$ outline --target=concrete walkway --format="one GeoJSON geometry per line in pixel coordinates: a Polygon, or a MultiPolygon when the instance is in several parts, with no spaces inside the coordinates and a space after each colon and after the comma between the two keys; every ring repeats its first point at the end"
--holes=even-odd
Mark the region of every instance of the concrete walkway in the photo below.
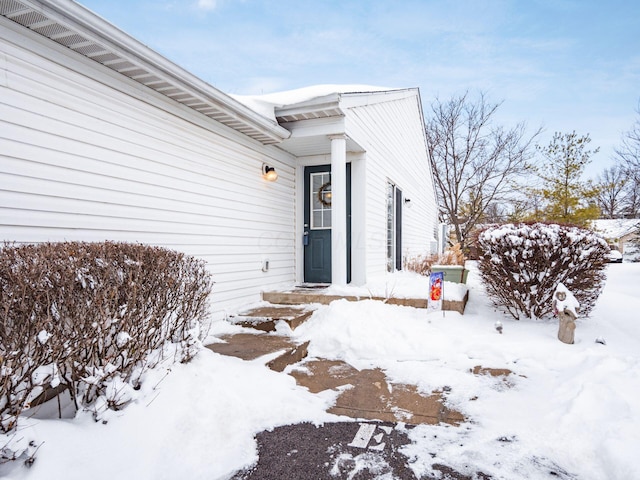
{"type": "MultiPolygon", "coordinates": [[[[409,442],[406,432],[418,424],[436,424],[445,423],[456,426],[465,421],[464,415],[446,406],[446,389],[432,392],[421,392],[413,385],[391,383],[381,369],[358,370],[347,362],[307,357],[307,344],[296,344],[288,337],[275,334],[277,323],[284,320],[293,330],[312,315],[314,307],[275,305],[239,313],[231,318],[232,322],[249,328],[251,332],[219,337],[224,342],[207,345],[215,352],[248,360],[264,357],[267,366],[273,370],[294,376],[298,384],[307,388],[313,394],[329,389],[342,392],[328,412],[354,419],[349,421],[316,425],[306,423],[279,427],[256,435],[259,459],[251,468],[236,473],[231,480],[301,480],[330,478],[356,480],[383,478],[410,480],[416,478],[409,466],[409,459],[401,453],[401,448],[409,442]]],[[[437,464],[432,466],[436,474],[424,480],[442,478],[454,480],[489,479],[481,472],[476,472],[474,477],[465,476],[446,466],[437,464]]],[[[478,375],[499,375],[505,378],[512,372],[495,371],[478,366],[471,372],[478,375]]]]}
{"type": "Polygon", "coordinates": [[[414,385],[396,384],[390,383],[381,369],[359,370],[345,362],[316,358],[307,358],[307,344],[296,345],[287,336],[275,335],[277,321],[285,321],[293,330],[313,313],[313,307],[275,305],[242,312],[230,319],[235,323],[253,329],[256,333],[245,333],[219,337],[225,343],[214,343],[207,347],[220,354],[235,356],[247,360],[253,360],[264,356],[272,359],[266,364],[273,370],[290,374],[296,379],[297,383],[315,393],[330,389],[341,392],[336,403],[328,412],[363,420],[374,420],[415,424],[431,424],[446,423],[457,425],[464,421],[464,416],[446,406],[446,391],[420,392],[414,385]]]}

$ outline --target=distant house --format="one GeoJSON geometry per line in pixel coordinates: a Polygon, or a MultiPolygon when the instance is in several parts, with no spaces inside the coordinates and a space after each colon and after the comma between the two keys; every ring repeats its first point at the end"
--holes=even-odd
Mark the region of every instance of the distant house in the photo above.
{"type": "Polygon", "coordinates": [[[0,240],[22,243],[69,240],[142,242],[179,250],[205,259],[216,281],[213,298],[216,311],[258,301],[262,290],[300,283],[365,283],[370,276],[401,269],[405,258],[435,251],[436,202],[424,135],[420,96],[417,89],[386,90],[339,87],[315,87],[285,94],[235,99],[200,80],[78,4],[68,0],[11,0],[0,5],[0,240]]]}
{"type": "Polygon", "coordinates": [[[592,228],[603,236],[610,244],[615,246],[621,253],[625,254],[625,246],[633,240],[640,240],[638,233],[640,229],[640,219],[600,219],[592,221],[592,228]]]}

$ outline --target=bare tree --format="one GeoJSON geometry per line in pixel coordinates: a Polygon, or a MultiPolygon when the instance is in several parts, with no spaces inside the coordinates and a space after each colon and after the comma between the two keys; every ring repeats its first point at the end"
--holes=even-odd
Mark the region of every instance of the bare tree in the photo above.
{"type": "Polygon", "coordinates": [[[482,221],[485,223],[500,223],[504,221],[507,216],[506,210],[504,206],[498,202],[493,202],[489,204],[485,210],[484,215],[482,221]]]}
{"type": "Polygon", "coordinates": [[[640,175],[637,174],[628,176],[627,178],[625,190],[625,195],[622,212],[624,217],[629,218],[640,218],[640,175]]]}
{"type": "Polygon", "coordinates": [[[617,163],[609,168],[605,168],[601,174],[597,177],[597,192],[596,201],[601,213],[601,217],[611,219],[619,217],[622,212],[623,203],[626,196],[626,184],[627,176],[624,169],[617,163]]]}
{"type": "Polygon", "coordinates": [[[621,147],[615,150],[617,159],[624,170],[626,177],[626,196],[624,204],[624,215],[633,218],[637,217],[640,213],[640,101],[637,108],[638,117],[631,129],[623,134],[621,147]]]}
{"type": "Polygon", "coordinates": [[[523,190],[523,194],[518,197],[511,200],[509,205],[510,211],[507,217],[507,222],[516,223],[532,221],[538,221],[544,217],[544,209],[545,203],[540,189],[533,187],[528,187],[523,190]]]}
{"type": "Polygon", "coordinates": [[[638,117],[631,129],[623,134],[622,143],[621,147],[615,150],[617,157],[626,168],[632,173],[638,174],[640,171],[640,101],[637,108],[638,117]]]}
{"type": "Polygon", "coordinates": [[[492,124],[499,105],[488,102],[484,93],[480,93],[478,100],[472,100],[467,93],[446,101],[435,100],[431,107],[431,117],[426,124],[426,135],[440,207],[441,219],[453,226],[457,241],[466,249],[468,245],[470,232],[486,216],[490,217],[489,205],[504,202],[516,190],[515,185],[519,178],[527,174],[533,140],[540,132],[540,128],[531,136],[527,137],[525,125],[521,123],[510,129],[492,124]]]}

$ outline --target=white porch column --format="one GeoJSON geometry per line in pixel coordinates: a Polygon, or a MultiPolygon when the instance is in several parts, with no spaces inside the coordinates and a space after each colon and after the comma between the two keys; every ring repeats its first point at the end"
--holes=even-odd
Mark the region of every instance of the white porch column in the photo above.
{"type": "Polygon", "coordinates": [[[329,137],[331,141],[331,148],[332,222],[331,247],[332,263],[332,283],[335,285],[346,285],[347,277],[347,218],[346,214],[347,200],[346,175],[346,139],[344,135],[333,135],[329,137]]]}

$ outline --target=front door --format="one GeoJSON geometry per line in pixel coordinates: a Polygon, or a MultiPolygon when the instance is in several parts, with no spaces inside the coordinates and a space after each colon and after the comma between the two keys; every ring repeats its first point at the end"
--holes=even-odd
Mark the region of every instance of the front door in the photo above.
{"type": "MultiPolygon", "coordinates": [[[[331,189],[331,165],[305,166],[304,187],[304,283],[331,283],[332,276],[331,261],[332,194],[331,189]]],[[[350,191],[350,164],[347,165],[347,281],[350,281],[350,262],[351,258],[350,251],[350,212],[351,208],[350,191]]]]}

